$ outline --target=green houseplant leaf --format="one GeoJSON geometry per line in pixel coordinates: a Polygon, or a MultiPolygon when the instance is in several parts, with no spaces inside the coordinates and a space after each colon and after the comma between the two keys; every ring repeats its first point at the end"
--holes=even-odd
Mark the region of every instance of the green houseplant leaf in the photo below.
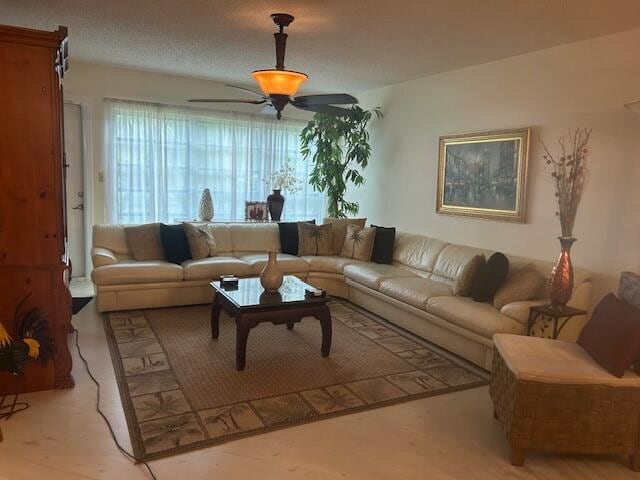
{"type": "Polygon", "coordinates": [[[380,106],[369,111],[355,105],[350,110],[349,116],[337,117],[317,112],[301,133],[301,145],[300,152],[304,159],[311,159],[313,167],[309,176],[309,183],[316,191],[325,192],[329,200],[328,213],[330,217],[341,218],[357,214],[359,210],[358,202],[349,202],[344,199],[349,182],[359,188],[366,181],[359,171],[367,167],[371,153],[367,125],[374,115],[379,119],[383,116],[380,106]]]}

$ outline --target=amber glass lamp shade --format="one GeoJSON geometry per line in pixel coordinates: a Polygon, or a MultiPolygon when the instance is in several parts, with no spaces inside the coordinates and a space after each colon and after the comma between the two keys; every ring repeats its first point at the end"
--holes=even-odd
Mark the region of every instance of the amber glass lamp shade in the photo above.
{"type": "Polygon", "coordinates": [[[307,75],[302,73],[288,70],[257,70],[251,73],[265,95],[285,95],[291,97],[295,95],[302,83],[308,79],[307,75]]]}

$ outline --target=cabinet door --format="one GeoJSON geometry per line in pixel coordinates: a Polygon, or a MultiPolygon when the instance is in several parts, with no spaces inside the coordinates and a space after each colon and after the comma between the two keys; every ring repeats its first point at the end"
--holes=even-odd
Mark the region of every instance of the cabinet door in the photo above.
{"type": "Polygon", "coordinates": [[[2,110],[0,123],[0,265],[12,266],[43,265],[59,265],[64,244],[62,220],[60,206],[62,183],[61,165],[60,116],[57,105],[60,100],[59,86],[54,68],[55,49],[38,46],[0,43],[0,103],[2,110]]]}

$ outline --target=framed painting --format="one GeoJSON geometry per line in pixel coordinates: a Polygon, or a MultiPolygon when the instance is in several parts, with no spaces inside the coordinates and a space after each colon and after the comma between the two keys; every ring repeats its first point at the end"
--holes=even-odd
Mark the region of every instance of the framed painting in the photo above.
{"type": "Polygon", "coordinates": [[[250,221],[265,222],[269,220],[268,211],[268,207],[267,202],[257,201],[245,201],[245,221],[250,221]]]}
{"type": "Polygon", "coordinates": [[[440,137],[439,148],[439,159],[436,212],[440,214],[455,215],[516,222],[525,222],[526,184],[530,129],[524,129],[454,135],[440,137]]]}

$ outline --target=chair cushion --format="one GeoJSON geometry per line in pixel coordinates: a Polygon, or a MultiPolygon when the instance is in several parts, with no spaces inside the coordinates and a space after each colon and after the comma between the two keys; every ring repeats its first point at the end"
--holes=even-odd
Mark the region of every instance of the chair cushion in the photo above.
{"type": "Polygon", "coordinates": [[[309,263],[309,272],[321,272],[328,273],[343,274],[343,270],[346,265],[360,264],[364,263],[353,259],[336,256],[306,256],[300,257],[309,263]]]}
{"type": "Polygon", "coordinates": [[[125,261],[114,264],[102,266],[94,269],[91,275],[93,282],[97,285],[115,285],[145,283],[168,282],[182,281],[184,277],[183,268],[179,265],[163,261],[125,261]]]}
{"type": "Polygon", "coordinates": [[[393,278],[399,278],[414,277],[416,276],[412,273],[392,265],[369,263],[359,263],[355,264],[346,265],[343,270],[343,275],[357,283],[372,289],[378,290],[381,282],[386,279],[393,278]]]}
{"type": "MultiPolygon", "coordinates": [[[[285,274],[290,273],[306,273],[309,269],[309,263],[302,258],[293,255],[278,253],[277,256],[277,261],[280,268],[285,274]]],[[[251,265],[251,272],[256,275],[260,273],[264,268],[268,260],[268,254],[258,254],[242,255],[237,258],[251,265]]]]}
{"type": "Polygon", "coordinates": [[[390,297],[418,308],[423,309],[429,299],[435,296],[442,296],[453,295],[453,290],[449,285],[433,280],[417,277],[409,278],[394,278],[383,280],[378,288],[380,292],[390,297]]]}
{"type": "Polygon", "coordinates": [[[504,360],[508,368],[521,380],[545,383],[564,384],[598,384],[616,386],[640,386],[640,376],[628,370],[623,378],[613,376],[589,356],[587,352],[576,343],[550,339],[518,335],[498,334],[493,337],[494,345],[504,360]]]}
{"type": "Polygon", "coordinates": [[[161,228],[159,223],[153,223],[135,226],[125,227],[124,231],[129,251],[135,260],[141,261],[152,260],[165,260],[165,253],[161,239],[161,228]]]}
{"type": "Polygon", "coordinates": [[[252,275],[252,268],[250,264],[237,258],[228,256],[217,256],[198,260],[190,260],[183,262],[184,274],[185,280],[200,280],[204,279],[213,280],[217,280],[222,275],[233,275],[243,277],[252,275]]]}
{"type": "Polygon", "coordinates": [[[611,292],[603,298],[595,309],[590,320],[582,330],[577,342],[592,358],[612,374],[618,377],[622,377],[626,370],[640,357],[640,309],[627,304],[618,298],[611,292]]]}
{"type": "Polygon", "coordinates": [[[495,333],[520,333],[525,329],[520,322],[501,313],[492,304],[475,302],[469,297],[443,296],[430,298],[426,306],[426,311],[467,330],[471,331],[487,338],[491,338],[495,333]]]}

